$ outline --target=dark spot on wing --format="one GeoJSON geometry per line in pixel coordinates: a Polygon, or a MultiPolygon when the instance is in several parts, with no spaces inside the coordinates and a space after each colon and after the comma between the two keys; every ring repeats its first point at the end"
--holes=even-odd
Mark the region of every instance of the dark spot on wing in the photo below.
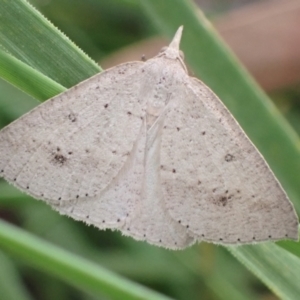
{"type": "Polygon", "coordinates": [[[52,162],[57,165],[63,166],[67,160],[67,159],[64,155],[60,154],[55,154],[53,159],[52,162]]]}
{"type": "Polygon", "coordinates": [[[225,161],[229,162],[233,160],[234,158],[234,156],[230,154],[227,154],[225,157],[225,161]]]}
{"type": "Polygon", "coordinates": [[[176,169],[173,169],[172,172],[175,173],[176,173],[176,169]]]}
{"type": "Polygon", "coordinates": [[[216,205],[220,207],[222,206],[224,207],[226,206],[228,202],[228,198],[225,196],[221,196],[217,198],[214,198],[212,202],[216,205]]]}
{"type": "Polygon", "coordinates": [[[108,104],[105,104],[104,106],[105,110],[108,106],[108,104]]]}
{"type": "Polygon", "coordinates": [[[204,131],[203,130],[202,135],[205,135],[207,133],[204,131]]]}
{"type": "Polygon", "coordinates": [[[227,197],[222,196],[219,200],[219,201],[222,206],[226,206],[228,198],[227,200],[227,197]]]}
{"type": "Polygon", "coordinates": [[[75,122],[77,119],[76,115],[74,113],[70,113],[68,116],[68,118],[71,122],[75,122]]]}

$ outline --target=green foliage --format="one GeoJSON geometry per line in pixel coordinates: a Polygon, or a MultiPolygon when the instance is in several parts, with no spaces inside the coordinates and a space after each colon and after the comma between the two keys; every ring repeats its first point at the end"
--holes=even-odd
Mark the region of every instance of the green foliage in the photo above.
{"type": "MultiPolygon", "coordinates": [[[[299,291],[298,279],[300,274],[300,248],[298,243],[285,242],[227,248],[234,256],[230,255],[225,247],[202,243],[184,251],[174,252],[159,248],[121,236],[118,232],[103,232],[58,215],[47,206],[22,194],[4,181],[0,181],[0,216],[20,226],[25,230],[17,229],[3,221],[0,222],[0,278],[0,290],[5,299],[136,299],[167,299],[162,294],[178,299],[257,299],[268,292],[263,283],[283,299],[298,299],[299,291]],[[140,283],[160,292],[160,294],[143,287],[140,283]],[[31,288],[29,293],[24,281],[31,288]],[[234,257],[241,261],[246,267],[239,263],[234,257]],[[255,278],[248,269],[260,279],[255,278]]],[[[157,29],[171,38],[179,25],[184,25],[182,46],[187,61],[195,73],[218,94],[268,161],[299,211],[300,207],[300,187],[298,177],[300,168],[299,149],[299,139],[268,98],[257,86],[218,37],[208,22],[188,0],[144,0],[140,1],[102,0],[76,1],[72,0],[34,1],[34,5],[58,26],[59,30],[34,8],[23,0],[0,0],[0,76],[36,99],[45,100],[101,70],[97,64],[64,35],[60,29],[93,57],[98,59],[113,50],[139,39],[157,29]]],[[[35,100],[1,81],[0,86],[0,127],[5,125],[38,104],[35,100]]]]}

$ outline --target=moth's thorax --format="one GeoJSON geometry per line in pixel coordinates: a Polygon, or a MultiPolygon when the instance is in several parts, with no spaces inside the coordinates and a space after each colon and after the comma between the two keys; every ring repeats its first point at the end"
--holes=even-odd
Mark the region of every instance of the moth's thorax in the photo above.
{"type": "Polygon", "coordinates": [[[171,47],[166,47],[159,55],[159,56],[163,56],[169,59],[171,59],[175,60],[179,58],[180,58],[180,53],[178,49],[170,48],[171,47]]]}
{"type": "Polygon", "coordinates": [[[176,58],[175,60],[164,57],[157,57],[148,61],[146,68],[148,69],[145,87],[152,83],[148,86],[152,86],[155,87],[146,91],[147,109],[147,125],[151,126],[155,121],[162,113],[169,102],[174,92],[174,88],[182,81],[182,79],[186,74],[184,68],[182,68],[181,64],[176,58]]]}
{"type": "Polygon", "coordinates": [[[181,50],[168,47],[167,47],[160,53],[159,53],[157,57],[163,58],[167,60],[176,62],[187,74],[188,72],[183,59],[184,55],[182,51],[181,50]]]}

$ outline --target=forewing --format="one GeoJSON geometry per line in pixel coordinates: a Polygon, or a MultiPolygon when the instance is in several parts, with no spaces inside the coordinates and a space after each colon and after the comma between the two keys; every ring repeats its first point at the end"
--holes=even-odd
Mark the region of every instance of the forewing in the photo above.
{"type": "Polygon", "coordinates": [[[85,197],[93,197],[100,194],[118,174],[129,157],[140,130],[145,112],[145,106],[141,95],[139,82],[142,78],[141,67],[143,63],[132,62],[115,67],[97,75],[40,105],[2,130],[0,134],[0,174],[7,180],[34,197],[43,199],[53,204],[85,197]]]}
{"type": "Polygon", "coordinates": [[[297,228],[298,220],[291,204],[283,190],[264,160],[237,123],[217,97],[201,82],[195,79],[187,77],[174,93],[165,112],[165,119],[161,149],[161,174],[163,191],[166,202],[166,206],[171,216],[195,235],[200,240],[205,240],[218,243],[247,243],[266,240],[275,240],[283,238],[298,239],[297,228]]]}
{"type": "Polygon", "coordinates": [[[132,235],[127,225],[132,219],[136,217],[136,208],[140,205],[144,175],[144,159],[146,139],[145,125],[140,130],[139,134],[135,142],[132,150],[122,169],[118,174],[101,193],[102,194],[94,197],[86,197],[80,198],[75,201],[71,201],[60,203],[54,206],[56,210],[77,220],[80,220],[93,225],[101,229],[118,229],[128,235],[132,235]]]}

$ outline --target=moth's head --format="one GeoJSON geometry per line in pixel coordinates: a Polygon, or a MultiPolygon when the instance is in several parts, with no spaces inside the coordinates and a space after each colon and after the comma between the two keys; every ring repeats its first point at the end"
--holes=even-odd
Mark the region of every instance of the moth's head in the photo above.
{"type": "Polygon", "coordinates": [[[158,56],[162,57],[166,57],[166,58],[179,61],[183,68],[186,70],[186,67],[184,63],[184,56],[183,52],[179,49],[180,42],[182,34],[183,26],[180,26],[175,35],[173,39],[168,47],[163,47],[158,56]]]}
{"type": "Polygon", "coordinates": [[[172,51],[172,49],[170,50],[168,46],[165,46],[160,50],[159,55],[164,54],[165,57],[172,59],[177,59],[179,57],[181,61],[184,61],[184,53],[183,51],[179,49],[179,50],[174,51],[174,48],[172,51]]]}

